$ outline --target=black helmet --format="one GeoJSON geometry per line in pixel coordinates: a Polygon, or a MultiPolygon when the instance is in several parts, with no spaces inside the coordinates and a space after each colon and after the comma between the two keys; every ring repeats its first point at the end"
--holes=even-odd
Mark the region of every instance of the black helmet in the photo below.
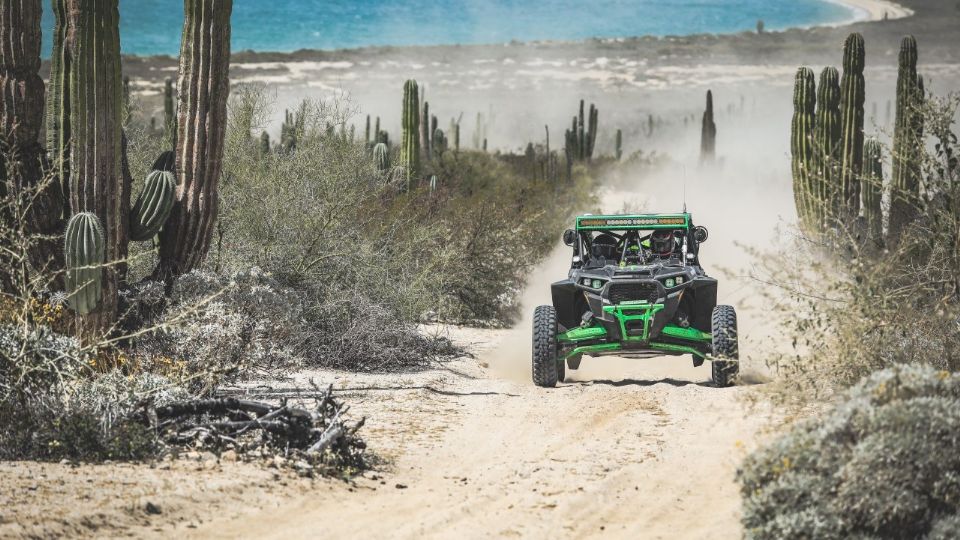
{"type": "Polygon", "coordinates": [[[606,259],[611,259],[615,258],[617,241],[614,237],[608,234],[599,234],[593,241],[591,245],[591,254],[594,258],[598,258],[602,257],[606,259]]]}
{"type": "Polygon", "coordinates": [[[663,257],[669,256],[673,253],[675,246],[675,242],[673,232],[668,230],[657,230],[652,233],[650,243],[651,249],[654,253],[663,257]]]}

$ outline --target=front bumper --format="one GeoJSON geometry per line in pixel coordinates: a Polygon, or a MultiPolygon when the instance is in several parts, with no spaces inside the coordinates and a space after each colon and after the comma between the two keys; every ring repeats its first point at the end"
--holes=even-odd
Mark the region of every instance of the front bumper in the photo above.
{"type": "Polygon", "coordinates": [[[637,300],[602,307],[603,317],[593,319],[592,324],[571,329],[557,336],[561,357],[565,359],[579,355],[622,354],[632,356],[651,356],[667,354],[692,354],[705,359],[711,351],[712,335],[693,328],[683,328],[660,320],[669,307],[663,302],[653,303],[637,300]]]}

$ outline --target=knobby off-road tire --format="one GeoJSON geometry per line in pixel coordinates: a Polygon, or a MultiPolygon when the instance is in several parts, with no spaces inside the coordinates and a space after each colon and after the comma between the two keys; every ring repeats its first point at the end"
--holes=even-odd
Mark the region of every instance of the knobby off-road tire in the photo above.
{"type": "Polygon", "coordinates": [[[713,382],[719,387],[727,387],[733,384],[739,372],[739,356],[737,326],[737,318],[735,310],[732,306],[724,305],[717,305],[712,312],[712,342],[713,346],[712,375],[713,382]]]}
{"type": "Polygon", "coordinates": [[[536,307],[534,314],[532,346],[532,376],[534,384],[541,387],[555,387],[558,381],[559,373],[559,363],[557,357],[557,320],[555,308],[549,305],[536,307]]]}

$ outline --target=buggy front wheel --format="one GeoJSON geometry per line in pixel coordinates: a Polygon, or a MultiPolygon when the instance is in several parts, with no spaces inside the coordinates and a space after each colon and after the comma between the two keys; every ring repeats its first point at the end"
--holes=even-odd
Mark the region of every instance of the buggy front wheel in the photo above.
{"type": "Polygon", "coordinates": [[[542,387],[555,387],[558,381],[559,373],[559,364],[557,356],[557,320],[555,308],[549,305],[544,305],[536,308],[534,314],[532,344],[532,378],[535,385],[542,387]]]}
{"type": "Polygon", "coordinates": [[[712,312],[712,332],[713,356],[711,369],[713,382],[719,387],[727,387],[733,384],[739,373],[739,355],[736,312],[732,306],[724,305],[717,305],[712,312]]]}

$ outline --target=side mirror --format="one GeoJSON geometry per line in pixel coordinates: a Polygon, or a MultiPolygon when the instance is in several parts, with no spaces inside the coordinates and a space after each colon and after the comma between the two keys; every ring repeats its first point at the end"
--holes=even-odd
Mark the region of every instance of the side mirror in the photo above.
{"type": "Polygon", "coordinates": [[[575,231],[571,229],[566,229],[563,234],[563,241],[566,245],[571,247],[575,244],[577,237],[575,231]]]}
{"type": "Polygon", "coordinates": [[[698,243],[703,243],[708,239],[709,235],[707,228],[700,226],[696,226],[694,229],[694,237],[698,243]]]}

